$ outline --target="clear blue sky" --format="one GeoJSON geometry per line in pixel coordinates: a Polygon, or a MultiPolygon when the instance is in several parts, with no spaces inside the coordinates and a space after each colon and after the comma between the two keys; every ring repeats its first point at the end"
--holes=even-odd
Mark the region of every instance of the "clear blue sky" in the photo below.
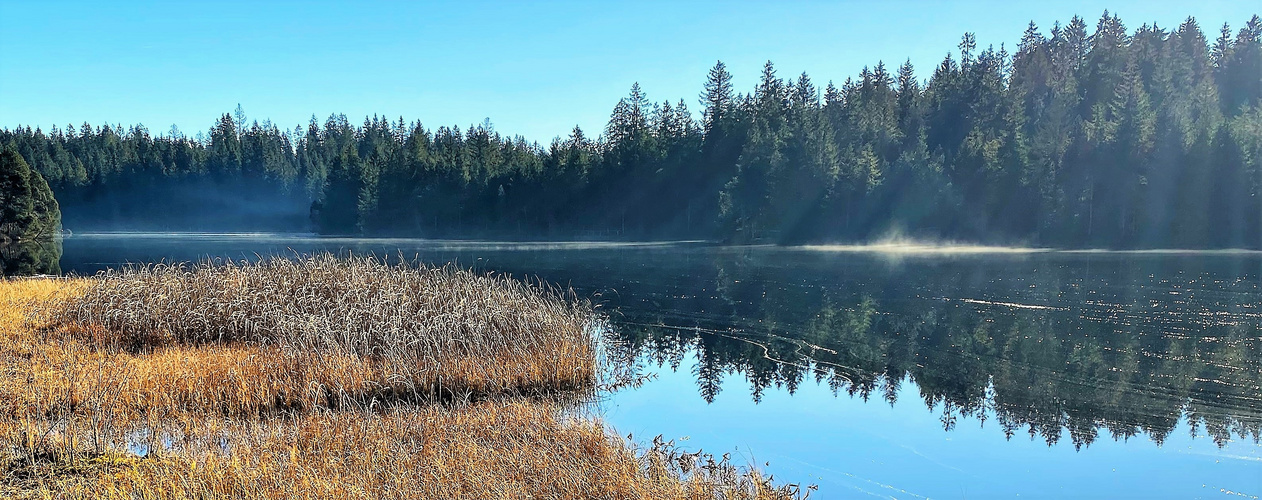
{"type": "Polygon", "coordinates": [[[976,32],[979,45],[1015,44],[1031,19],[1045,31],[1055,22],[1081,13],[1092,28],[1104,9],[1117,12],[1130,30],[1146,22],[1172,28],[1189,15],[1195,16],[1212,41],[1224,21],[1237,28],[1262,7],[1248,0],[1151,1],[792,2],[445,2],[437,5],[408,2],[139,2],[0,0],[0,127],[143,122],[154,133],[165,133],[173,123],[188,135],[207,129],[219,115],[242,105],[249,119],[269,118],[286,128],[340,111],[357,123],[372,112],[420,120],[428,126],[473,124],[489,117],[499,131],[545,142],[578,124],[590,132],[600,131],[616,101],[638,80],[653,101],[686,99],[693,111],[706,73],[716,60],[723,60],[734,73],[739,91],[751,89],[764,61],[773,60],[783,77],[808,72],[817,83],[838,82],[883,59],[890,67],[910,58],[923,79],[965,32],[976,32]]]}

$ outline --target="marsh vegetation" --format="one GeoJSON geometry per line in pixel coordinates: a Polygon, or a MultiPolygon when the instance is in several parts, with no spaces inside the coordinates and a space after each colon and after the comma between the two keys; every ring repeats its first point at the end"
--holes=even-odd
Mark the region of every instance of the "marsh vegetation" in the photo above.
{"type": "Polygon", "coordinates": [[[78,498],[394,497],[427,498],[475,497],[784,498],[800,496],[796,485],[777,487],[755,471],[712,456],[683,453],[667,441],[639,447],[613,435],[597,420],[584,416],[574,402],[597,387],[596,309],[556,289],[448,267],[434,268],[362,257],[323,256],[134,267],[86,278],[0,281],[0,465],[5,472],[0,494],[78,498]]]}

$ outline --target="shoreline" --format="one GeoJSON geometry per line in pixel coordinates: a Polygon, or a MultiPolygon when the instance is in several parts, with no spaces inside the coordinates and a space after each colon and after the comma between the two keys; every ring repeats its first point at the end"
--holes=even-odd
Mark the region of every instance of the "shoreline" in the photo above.
{"type": "Polygon", "coordinates": [[[1180,255],[1262,255],[1262,249],[1242,248],[1123,248],[1018,246],[967,242],[905,239],[842,243],[814,243],[792,244],[760,243],[738,244],[706,239],[592,239],[570,238],[548,239],[523,239],[443,237],[432,238],[390,235],[333,235],[305,232],[146,231],[85,231],[60,236],[61,239],[197,239],[301,241],[397,243],[410,242],[431,245],[447,249],[581,250],[631,248],[664,248],[687,246],[727,249],[759,248],[815,252],[924,255],[1053,254],[1180,255]]]}

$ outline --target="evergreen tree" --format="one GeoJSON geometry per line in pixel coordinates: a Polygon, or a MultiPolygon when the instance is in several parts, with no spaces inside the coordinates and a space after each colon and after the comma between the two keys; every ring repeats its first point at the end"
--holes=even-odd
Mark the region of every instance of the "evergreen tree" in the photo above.
{"type": "Polygon", "coordinates": [[[8,144],[0,152],[0,243],[6,243],[10,241],[35,240],[54,237],[60,229],[61,216],[58,204],[54,198],[48,185],[40,173],[31,169],[25,160],[18,152],[16,146],[8,144]]]}

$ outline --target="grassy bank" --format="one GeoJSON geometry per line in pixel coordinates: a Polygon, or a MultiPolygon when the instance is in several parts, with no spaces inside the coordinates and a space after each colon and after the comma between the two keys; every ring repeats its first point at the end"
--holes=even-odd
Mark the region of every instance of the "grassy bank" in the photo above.
{"type": "Polygon", "coordinates": [[[638,449],[592,419],[573,416],[565,403],[595,388],[597,372],[592,308],[557,291],[454,269],[388,265],[376,259],[319,257],[193,266],[147,266],[81,279],[0,281],[0,494],[41,498],[388,498],[789,498],[794,488],[776,488],[755,473],[722,461],[680,453],[667,445],[638,449]]]}

